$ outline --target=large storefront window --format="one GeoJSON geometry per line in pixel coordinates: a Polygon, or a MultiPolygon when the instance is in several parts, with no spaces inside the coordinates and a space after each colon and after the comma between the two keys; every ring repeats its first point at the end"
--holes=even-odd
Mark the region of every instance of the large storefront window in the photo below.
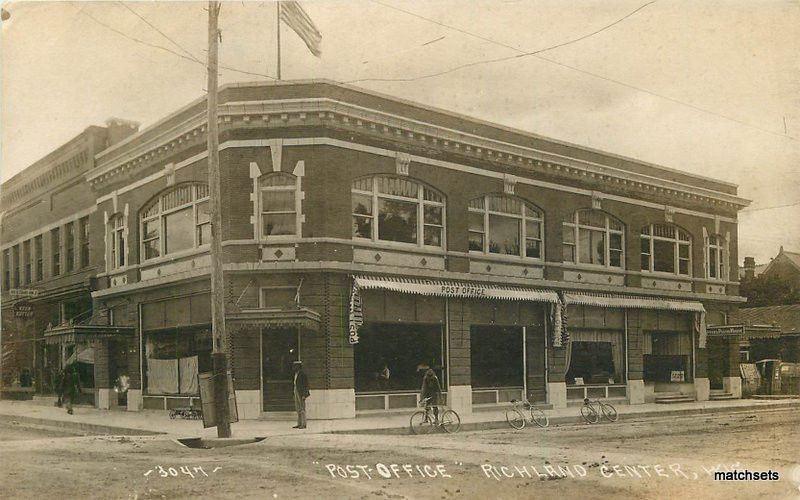
{"type": "Polygon", "coordinates": [[[141,235],[143,260],[146,260],[202,246],[210,243],[209,193],[207,184],[182,184],[154,199],[152,203],[144,208],[141,214],[141,235]]]}
{"type": "Polygon", "coordinates": [[[211,371],[212,336],[209,327],[172,329],[155,332],[149,332],[145,334],[145,345],[147,388],[147,395],[193,395],[198,394],[198,373],[211,371]]]}
{"type": "Polygon", "coordinates": [[[687,332],[645,332],[644,337],[644,380],[651,382],[686,382],[691,381],[692,351],[692,335],[687,332]]]}
{"type": "Polygon", "coordinates": [[[384,176],[377,176],[354,181],[352,185],[352,206],[353,238],[413,244],[419,246],[444,247],[445,209],[444,197],[432,189],[409,179],[384,176]]]}
{"type": "Polygon", "coordinates": [[[619,331],[593,330],[575,330],[570,333],[571,339],[569,349],[569,363],[565,381],[570,385],[607,384],[615,384],[624,383],[624,333],[619,331]]]}
{"type": "Polygon", "coordinates": [[[259,180],[260,218],[261,236],[265,238],[275,236],[299,236],[298,214],[300,213],[298,188],[299,188],[298,178],[291,174],[280,172],[263,175],[259,180]]]}
{"type": "Polygon", "coordinates": [[[471,371],[471,386],[475,388],[522,387],[524,383],[523,362],[523,331],[521,327],[487,326],[472,326],[470,331],[471,371]]]}
{"type": "Polygon", "coordinates": [[[471,200],[468,208],[469,226],[469,251],[482,253],[512,255],[537,259],[543,259],[543,219],[541,211],[517,198],[500,195],[489,195],[471,200]]]}
{"type": "Polygon", "coordinates": [[[372,323],[363,325],[359,332],[360,341],[354,347],[355,392],[386,391],[403,391],[416,392],[420,390],[424,372],[429,368],[433,369],[439,377],[443,390],[446,386],[443,353],[443,335],[441,325],[415,324],[372,323]]]}
{"type": "Polygon", "coordinates": [[[652,224],[643,227],[641,231],[641,267],[642,271],[659,272],[689,276],[691,272],[691,238],[688,232],[675,226],[659,224],[652,224]]]}
{"type": "Polygon", "coordinates": [[[624,267],[624,228],[620,221],[602,211],[589,209],[576,211],[571,221],[563,223],[563,258],[565,262],[620,268],[624,267]]]}

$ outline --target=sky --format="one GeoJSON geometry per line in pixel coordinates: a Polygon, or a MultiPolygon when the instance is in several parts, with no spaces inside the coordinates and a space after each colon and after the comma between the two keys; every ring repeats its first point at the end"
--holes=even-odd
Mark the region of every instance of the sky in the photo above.
{"type": "MultiPolygon", "coordinates": [[[[761,264],[777,254],[780,246],[800,252],[800,1],[542,0],[407,1],[395,0],[321,0],[300,2],[322,33],[322,58],[315,58],[288,28],[282,28],[282,79],[328,78],[562,140],[739,184],[739,195],[754,201],[739,216],[739,257],[752,256],[761,264]],[[554,47],[525,57],[508,57],[554,47]]],[[[0,127],[1,176],[4,181],[92,125],[101,125],[110,117],[130,119],[146,126],[205,94],[205,66],[206,49],[206,2],[3,2],[11,17],[2,24],[0,127]]],[[[275,78],[275,4],[270,2],[223,2],[220,20],[222,40],[220,83],[275,78]]]]}

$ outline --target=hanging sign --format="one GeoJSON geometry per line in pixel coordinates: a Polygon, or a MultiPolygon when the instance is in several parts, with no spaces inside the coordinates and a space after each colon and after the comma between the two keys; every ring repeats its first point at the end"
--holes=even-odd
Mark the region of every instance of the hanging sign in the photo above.
{"type": "Polygon", "coordinates": [[[33,317],[33,306],[27,301],[20,301],[14,305],[14,316],[18,318],[29,318],[33,317]]]}
{"type": "Polygon", "coordinates": [[[349,343],[353,345],[359,342],[358,330],[363,323],[362,301],[358,285],[354,279],[350,298],[349,313],[349,343]]]}

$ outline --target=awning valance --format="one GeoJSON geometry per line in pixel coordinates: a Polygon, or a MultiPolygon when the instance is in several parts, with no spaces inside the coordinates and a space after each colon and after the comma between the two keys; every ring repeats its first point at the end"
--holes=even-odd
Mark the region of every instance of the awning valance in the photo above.
{"type": "Polygon", "coordinates": [[[315,331],[319,329],[320,320],[320,316],[317,312],[307,308],[293,308],[291,309],[254,309],[242,310],[238,312],[226,314],[226,323],[232,325],[248,325],[264,327],[298,327],[310,329],[315,331]]]}
{"type": "Polygon", "coordinates": [[[365,290],[377,289],[401,293],[429,296],[461,298],[479,298],[503,300],[543,302],[555,303],[559,301],[557,292],[511,286],[441,280],[409,278],[372,277],[355,276],[354,280],[358,289],[365,290]]]}
{"type": "Polygon", "coordinates": [[[566,305],[579,305],[614,308],[651,309],[692,312],[705,313],[704,307],[701,302],[691,301],[670,300],[646,297],[633,297],[614,294],[564,293],[564,301],[566,305]]]}
{"type": "Polygon", "coordinates": [[[737,338],[741,340],[753,339],[777,338],[781,337],[781,330],[779,326],[765,325],[716,325],[712,326],[708,326],[709,337],[737,338]]]}
{"type": "Polygon", "coordinates": [[[59,326],[47,328],[44,332],[44,336],[46,344],[58,344],[90,342],[98,340],[103,340],[121,338],[129,335],[133,335],[135,331],[134,327],[103,325],[59,325],[59,326]]]}

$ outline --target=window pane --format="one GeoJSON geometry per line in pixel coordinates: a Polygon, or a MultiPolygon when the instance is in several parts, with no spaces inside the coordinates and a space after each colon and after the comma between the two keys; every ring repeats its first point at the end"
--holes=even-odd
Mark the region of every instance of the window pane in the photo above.
{"type": "Polygon", "coordinates": [[[149,259],[157,257],[160,255],[159,239],[154,239],[144,243],[144,247],[145,259],[149,259]]]}
{"type": "Polygon", "coordinates": [[[372,237],[372,218],[363,216],[353,216],[353,236],[371,239],[372,237]]]}
{"type": "Polygon", "coordinates": [[[207,223],[197,226],[198,240],[198,245],[202,245],[209,244],[211,240],[211,223],[207,223]]]}
{"type": "Polygon", "coordinates": [[[262,177],[260,180],[260,185],[263,187],[290,186],[295,187],[295,177],[289,174],[283,173],[274,173],[262,177]]]}
{"type": "Polygon", "coordinates": [[[125,239],[122,231],[118,231],[116,239],[116,247],[118,250],[118,254],[116,260],[118,267],[123,267],[125,264],[125,257],[124,253],[125,245],[125,239]]]}
{"type": "Polygon", "coordinates": [[[143,223],[143,239],[148,239],[156,237],[159,235],[159,220],[154,220],[143,223]]]}
{"type": "Polygon", "coordinates": [[[511,214],[518,215],[522,215],[522,203],[517,199],[509,197],[493,196],[489,196],[489,210],[491,211],[511,214]]]}
{"type": "Polygon", "coordinates": [[[594,210],[581,210],[578,214],[579,224],[601,228],[605,228],[605,214],[601,212],[594,210]]]}
{"type": "Polygon", "coordinates": [[[689,275],[689,261],[687,260],[680,260],[679,265],[679,273],[683,275],[689,275]]]}
{"type": "Polygon", "coordinates": [[[600,231],[591,231],[592,246],[593,250],[592,259],[592,263],[596,264],[605,265],[605,233],[600,231]]]}
{"type": "Polygon", "coordinates": [[[526,237],[529,238],[541,239],[541,226],[540,222],[536,221],[526,221],[526,237]]]}
{"type": "Polygon", "coordinates": [[[295,212],[295,191],[262,191],[262,212],[295,212]]]}
{"type": "Polygon", "coordinates": [[[469,227],[469,231],[484,232],[484,214],[480,213],[470,212],[468,214],[469,227]]]}
{"type": "Polygon", "coordinates": [[[442,207],[438,206],[424,205],[424,223],[438,225],[442,225],[442,207]]]}
{"type": "Polygon", "coordinates": [[[541,241],[534,239],[526,238],[526,256],[533,258],[541,258],[541,241]]]}
{"type": "Polygon", "coordinates": [[[427,188],[423,188],[423,198],[425,201],[442,202],[442,196],[438,193],[432,190],[427,188]]]}
{"type": "Polygon", "coordinates": [[[352,188],[354,190],[366,191],[373,192],[373,178],[364,178],[366,179],[361,179],[353,181],[352,188]]]}
{"type": "Polygon", "coordinates": [[[592,254],[591,231],[587,229],[580,228],[578,234],[578,258],[580,263],[592,263],[592,254]]]}
{"type": "Polygon", "coordinates": [[[653,232],[654,236],[675,239],[675,231],[674,227],[670,226],[662,225],[653,225],[653,232]]]}
{"type": "Polygon", "coordinates": [[[355,194],[355,192],[352,196],[352,214],[372,215],[372,197],[367,195],[355,194]]]}
{"type": "Polygon", "coordinates": [[[575,250],[574,245],[565,243],[562,247],[563,261],[566,262],[574,262],[575,256],[575,250]]]}
{"type": "Polygon", "coordinates": [[[165,234],[165,253],[169,254],[175,252],[188,249],[194,247],[194,229],[193,212],[191,207],[164,216],[165,234]]]}
{"type": "Polygon", "coordinates": [[[210,222],[210,205],[208,201],[197,204],[197,223],[201,224],[210,222]]]}
{"type": "Polygon", "coordinates": [[[623,229],[622,223],[612,217],[608,217],[609,223],[609,227],[611,230],[615,230],[622,231],[623,229]]]}
{"type": "Polygon", "coordinates": [[[682,258],[688,259],[689,257],[689,245],[680,244],[678,245],[679,251],[679,256],[682,258]]]}
{"type": "Polygon", "coordinates": [[[621,251],[611,250],[610,253],[610,266],[615,267],[622,267],[622,253],[621,251]]]}
{"type": "Polygon", "coordinates": [[[430,226],[426,225],[424,228],[424,244],[434,246],[441,246],[442,242],[441,241],[442,228],[437,226],[430,226]]]}
{"type": "Polygon", "coordinates": [[[296,218],[295,214],[267,214],[262,215],[263,233],[266,236],[289,235],[295,235],[296,231],[296,218]]]}
{"type": "Polygon", "coordinates": [[[502,216],[489,214],[489,252],[493,253],[513,255],[520,255],[520,220],[502,216]]]}
{"type": "Polygon", "coordinates": [[[478,251],[483,251],[483,247],[484,235],[481,233],[469,232],[469,250],[478,251]]]}
{"type": "Polygon", "coordinates": [[[417,243],[417,204],[413,203],[395,200],[379,199],[378,228],[378,239],[386,241],[392,241],[410,243],[417,243]]]}
{"type": "Polygon", "coordinates": [[[377,180],[378,188],[378,192],[398,196],[417,199],[418,195],[418,185],[405,179],[385,177],[379,177],[377,180]]]}
{"type": "Polygon", "coordinates": [[[675,271],[675,243],[667,241],[654,240],[653,244],[654,248],[654,271],[674,273],[675,271]]]}
{"type": "Polygon", "coordinates": [[[563,242],[565,243],[574,244],[575,238],[574,232],[575,230],[573,226],[565,225],[563,227],[563,242]]]}
{"type": "Polygon", "coordinates": [[[470,201],[469,204],[469,208],[477,209],[482,210],[484,209],[484,199],[485,198],[481,197],[480,198],[476,198],[470,201]]]}
{"type": "Polygon", "coordinates": [[[641,238],[641,270],[650,270],[650,238],[641,238]]]}
{"type": "Polygon", "coordinates": [[[622,250],[622,234],[611,233],[610,236],[609,248],[613,250],[622,250]]]}

